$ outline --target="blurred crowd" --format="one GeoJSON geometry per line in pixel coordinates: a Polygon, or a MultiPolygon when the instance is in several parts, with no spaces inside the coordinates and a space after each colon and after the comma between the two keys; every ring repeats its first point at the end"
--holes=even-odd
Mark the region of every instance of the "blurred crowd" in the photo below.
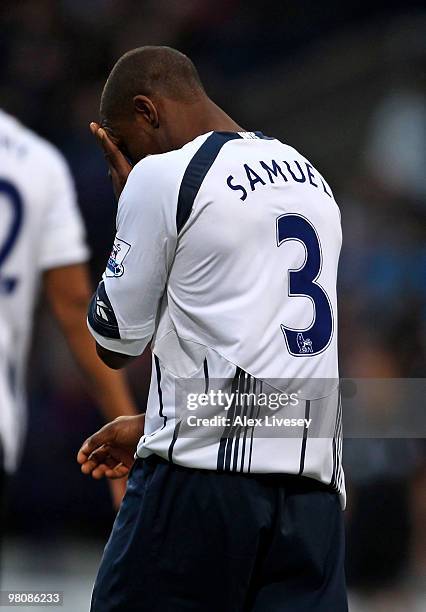
{"type": "MultiPolygon", "coordinates": [[[[340,270],[340,323],[341,376],[359,378],[421,378],[426,372],[426,200],[425,148],[426,118],[424,70],[426,62],[426,15],[420,2],[288,2],[241,0],[91,0],[3,0],[0,9],[0,105],[58,146],[71,164],[91,248],[93,281],[98,281],[113,239],[115,207],[103,160],[88,131],[88,122],[97,118],[99,99],[104,80],[116,59],[126,50],[145,44],[165,44],[177,47],[192,57],[211,96],[248,129],[258,129],[296,146],[328,179],[341,208],[344,240],[340,270]]],[[[52,537],[56,530],[82,528],[106,535],[112,515],[104,485],[85,482],[72,461],[80,440],[100,422],[51,320],[41,304],[38,329],[30,370],[30,429],[24,464],[15,487],[14,504],[15,529],[33,531],[52,537]],[[25,511],[30,499],[34,503],[31,521],[25,511]]],[[[426,479],[423,441],[395,440],[358,440],[349,442],[347,464],[349,492],[348,525],[348,580],[358,591],[388,589],[390,584],[419,579],[426,568],[426,479]],[[359,454],[372,464],[381,456],[381,470],[359,469],[359,454]],[[400,470],[394,471],[395,457],[401,457],[400,470]]],[[[148,354],[129,369],[132,386],[143,409],[150,365],[148,354]]]]}

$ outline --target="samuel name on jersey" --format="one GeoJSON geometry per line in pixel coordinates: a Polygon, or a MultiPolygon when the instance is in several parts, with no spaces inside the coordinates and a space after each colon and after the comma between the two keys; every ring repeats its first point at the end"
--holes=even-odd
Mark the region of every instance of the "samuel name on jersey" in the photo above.
{"type": "Polygon", "coordinates": [[[275,183],[276,179],[280,179],[286,182],[290,179],[298,183],[304,183],[308,181],[310,185],[316,188],[321,188],[329,197],[333,197],[330,189],[323,178],[319,175],[309,163],[306,161],[303,168],[297,160],[291,161],[282,161],[280,165],[276,160],[272,160],[269,164],[260,159],[259,166],[254,169],[244,162],[242,172],[235,177],[231,175],[227,178],[227,185],[234,191],[238,191],[242,194],[239,196],[242,201],[246,200],[249,193],[255,191],[257,184],[265,186],[275,183]],[[244,187],[242,176],[245,173],[246,182],[244,187]],[[283,164],[287,170],[285,175],[282,169],[283,164]],[[235,180],[239,180],[241,184],[235,184],[235,180]],[[314,181],[319,181],[321,185],[314,181]]]}

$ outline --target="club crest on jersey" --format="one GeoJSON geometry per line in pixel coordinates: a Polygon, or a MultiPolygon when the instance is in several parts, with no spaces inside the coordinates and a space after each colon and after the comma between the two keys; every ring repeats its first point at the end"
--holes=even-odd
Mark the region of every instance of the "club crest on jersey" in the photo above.
{"type": "Polygon", "coordinates": [[[131,245],[121,239],[117,237],[115,241],[110,255],[108,260],[106,272],[106,277],[121,277],[124,273],[124,267],[123,263],[125,258],[131,247],[131,245]]]}
{"type": "Polygon", "coordinates": [[[299,349],[299,353],[301,354],[312,353],[313,351],[312,344],[312,340],[309,338],[304,338],[302,333],[298,333],[297,336],[297,344],[299,349]]]}

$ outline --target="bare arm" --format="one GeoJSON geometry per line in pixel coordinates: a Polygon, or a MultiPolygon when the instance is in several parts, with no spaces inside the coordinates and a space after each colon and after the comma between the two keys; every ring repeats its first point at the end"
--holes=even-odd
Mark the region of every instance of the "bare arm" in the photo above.
{"type": "Polygon", "coordinates": [[[86,323],[87,306],[90,300],[91,292],[87,268],[84,264],[54,268],[45,272],[44,277],[44,289],[55,317],[58,321],[73,354],[88,382],[89,391],[96,400],[103,412],[105,419],[109,421],[121,415],[133,415],[137,413],[136,408],[130,395],[127,383],[121,373],[112,371],[103,364],[97,353],[95,343],[88,331],[86,323]]]}
{"type": "Polygon", "coordinates": [[[135,359],[135,357],[114,352],[107,349],[96,343],[96,349],[98,356],[107,367],[116,370],[122,369],[135,359]]]}

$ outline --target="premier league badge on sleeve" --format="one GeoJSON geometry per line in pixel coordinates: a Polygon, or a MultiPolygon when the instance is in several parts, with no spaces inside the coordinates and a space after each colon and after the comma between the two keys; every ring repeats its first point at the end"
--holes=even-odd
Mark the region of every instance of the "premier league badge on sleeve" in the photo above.
{"type": "Polygon", "coordinates": [[[108,260],[106,271],[106,277],[121,277],[124,273],[124,267],[123,263],[126,256],[130,249],[131,245],[121,239],[117,237],[115,240],[111,253],[108,260]]]}

